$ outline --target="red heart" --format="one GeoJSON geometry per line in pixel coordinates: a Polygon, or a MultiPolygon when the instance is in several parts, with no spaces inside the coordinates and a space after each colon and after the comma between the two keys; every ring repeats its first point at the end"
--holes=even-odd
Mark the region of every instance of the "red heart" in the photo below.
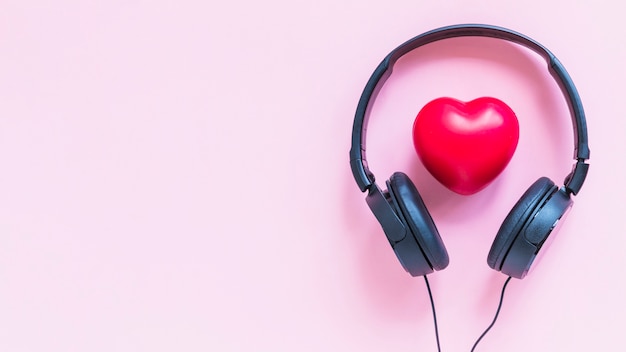
{"type": "Polygon", "coordinates": [[[482,97],[466,103],[452,98],[438,98],[425,105],[417,115],[413,128],[413,137],[415,149],[425,167],[438,181],[451,190],[462,195],[470,195],[482,190],[500,174],[509,162],[517,146],[519,135],[519,124],[514,112],[502,101],[489,97],[482,97]]]}

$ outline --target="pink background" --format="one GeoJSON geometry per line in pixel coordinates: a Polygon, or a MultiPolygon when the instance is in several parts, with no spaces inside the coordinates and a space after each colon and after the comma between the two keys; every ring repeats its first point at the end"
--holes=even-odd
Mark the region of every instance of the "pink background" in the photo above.
{"type": "MultiPolygon", "coordinates": [[[[442,25],[473,22],[501,25],[529,35],[549,47],[564,63],[577,85],[587,112],[592,155],[590,175],[558,237],[539,266],[524,281],[512,280],[498,324],[480,345],[479,351],[564,351],[615,350],[623,341],[626,307],[624,189],[626,125],[623,111],[626,52],[621,2],[605,0],[578,6],[568,1],[254,1],[242,2],[172,1],[4,1],[0,6],[0,351],[435,351],[432,319],[423,280],[411,277],[402,270],[352,179],[347,163],[352,119],[363,86],[378,62],[394,47],[414,35],[442,25]]],[[[381,183],[395,171],[407,172],[419,188],[443,236],[452,260],[449,268],[430,276],[438,311],[443,350],[466,351],[491,320],[504,276],[487,267],[485,258],[499,225],[517,198],[541,175],[560,183],[571,167],[572,135],[566,106],[544,63],[520,47],[491,39],[465,38],[436,43],[402,59],[375,106],[368,139],[370,164],[381,183]],[[441,95],[470,100],[487,94],[506,101],[520,117],[520,144],[508,168],[485,190],[471,197],[455,195],[438,184],[422,167],[413,151],[410,130],[416,112],[428,101],[441,95]]]]}

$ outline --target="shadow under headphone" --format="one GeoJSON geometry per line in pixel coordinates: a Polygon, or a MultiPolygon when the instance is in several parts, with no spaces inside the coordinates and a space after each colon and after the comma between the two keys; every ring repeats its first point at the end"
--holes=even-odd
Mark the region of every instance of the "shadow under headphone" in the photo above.
{"type": "Polygon", "coordinates": [[[413,276],[422,276],[446,268],[449,262],[448,254],[433,220],[416,188],[406,174],[399,172],[394,173],[386,183],[388,190],[382,190],[375,182],[375,178],[367,164],[365,134],[371,108],[378,93],[391,73],[394,64],[400,57],[421,46],[444,39],[469,36],[488,37],[506,40],[526,47],[541,55],[547,62],[550,73],[558,84],[569,106],[574,132],[574,164],[571,172],[565,177],[564,186],[559,188],[548,178],[542,177],[532,184],[511,210],[503,222],[492,244],[487,260],[490,267],[511,277],[524,278],[528,272],[533,261],[557,224],[573,204],[572,195],[579,193],[587,174],[589,165],[585,162],[589,157],[589,152],[586,122],[581,100],[572,80],[563,66],[549,50],[529,37],[505,28],[495,26],[470,24],[449,26],[433,30],[412,38],[389,53],[377,67],[367,83],[358,103],[353,128],[350,155],[350,163],[353,175],[362,193],[367,191],[366,202],[376,217],[402,266],[413,276]]]}

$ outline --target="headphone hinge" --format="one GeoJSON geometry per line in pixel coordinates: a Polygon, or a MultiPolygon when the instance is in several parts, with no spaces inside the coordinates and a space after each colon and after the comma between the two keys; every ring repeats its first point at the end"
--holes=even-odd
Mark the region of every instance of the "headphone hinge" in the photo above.
{"type": "Polygon", "coordinates": [[[579,159],[574,165],[571,172],[567,176],[564,181],[564,185],[567,192],[576,195],[580,190],[586,178],[589,168],[589,164],[585,163],[584,159],[579,159]]]}

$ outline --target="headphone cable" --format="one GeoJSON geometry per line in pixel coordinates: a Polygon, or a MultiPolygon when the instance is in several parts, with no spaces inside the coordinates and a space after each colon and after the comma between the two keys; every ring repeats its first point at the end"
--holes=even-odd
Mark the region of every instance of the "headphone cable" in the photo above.
{"type": "Polygon", "coordinates": [[[437,319],[436,315],[434,302],[433,297],[429,283],[429,282],[426,275],[423,275],[427,289],[431,304],[433,316],[434,325],[435,329],[436,340],[437,344],[438,352],[441,352],[440,342],[439,337],[437,319]]]}
{"type": "Polygon", "coordinates": [[[502,306],[505,290],[508,284],[512,277],[508,277],[505,282],[502,288],[500,299],[494,318],[490,325],[487,328],[480,336],[476,341],[473,346],[470,352],[474,352],[475,349],[478,344],[482,339],[490,330],[494,325],[497,319],[502,306]]]}

